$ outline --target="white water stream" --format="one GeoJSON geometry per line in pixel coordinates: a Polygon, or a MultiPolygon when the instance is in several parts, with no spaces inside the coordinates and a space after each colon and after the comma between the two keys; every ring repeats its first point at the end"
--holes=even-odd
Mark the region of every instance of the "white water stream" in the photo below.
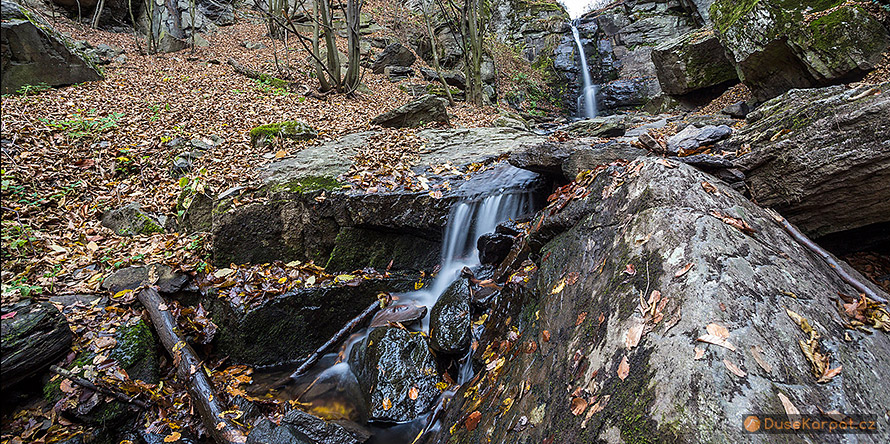
{"type": "Polygon", "coordinates": [[[583,112],[582,117],[590,119],[597,116],[598,112],[596,98],[597,86],[593,84],[589,70],[586,55],[580,37],[578,29],[573,22],[571,26],[573,37],[578,50],[577,54],[580,59],[583,83],[583,87],[581,95],[577,99],[579,113],[583,112]]]}

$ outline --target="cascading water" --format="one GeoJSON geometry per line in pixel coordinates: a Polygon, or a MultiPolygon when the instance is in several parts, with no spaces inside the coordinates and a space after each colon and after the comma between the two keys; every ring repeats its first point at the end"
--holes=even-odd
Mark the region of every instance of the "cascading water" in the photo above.
{"type": "Polygon", "coordinates": [[[593,84],[589,70],[586,55],[580,37],[578,28],[573,21],[571,27],[574,40],[578,49],[578,55],[580,59],[583,83],[582,94],[577,98],[579,114],[583,111],[582,117],[587,118],[591,118],[596,117],[598,113],[596,101],[596,93],[597,86],[593,84]]]}

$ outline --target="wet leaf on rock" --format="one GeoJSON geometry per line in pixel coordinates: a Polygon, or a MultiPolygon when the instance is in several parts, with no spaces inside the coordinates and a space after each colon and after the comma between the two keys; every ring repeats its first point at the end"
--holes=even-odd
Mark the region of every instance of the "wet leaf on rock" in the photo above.
{"type": "Polygon", "coordinates": [[[464,423],[465,426],[468,431],[474,431],[481,419],[481,413],[477,410],[471,413],[467,418],[464,423]]]}
{"type": "Polygon", "coordinates": [[[627,378],[629,374],[630,368],[627,356],[624,356],[621,361],[618,368],[617,373],[618,377],[623,381],[627,378]]]}

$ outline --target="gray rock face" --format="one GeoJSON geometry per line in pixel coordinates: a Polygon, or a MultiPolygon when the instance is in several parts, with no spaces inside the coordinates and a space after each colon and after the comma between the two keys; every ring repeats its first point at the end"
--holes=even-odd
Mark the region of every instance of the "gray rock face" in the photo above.
{"type": "Polygon", "coordinates": [[[627,160],[632,160],[640,156],[644,156],[648,154],[645,150],[640,149],[624,143],[612,142],[584,147],[575,150],[570,154],[562,165],[563,176],[572,181],[581,171],[590,170],[602,165],[608,165],[620,159],[627,160]]]}
{"type": "Polygon", "coordinates": [[[375,59],[371,67],[372,71],[378,74],[383,73],[387,66],[392,66],[409,67],[415,62],[416,57],[412,51],[399,43],[392,43],[385,48],[375,59]]]}
{"type": "Polygon", "coordinates": [[[4,308],[2,326],[2,387],[4,391],[27,378],[45,370],[52,364],[64,357],[68,352],[73,337],[65,317],[50,303],[32,303],[28,302],[4,308]]]}
{"type": "Polygon", "coordinates": [[[63,86],[90,81],[103,80],[95,66],[79,54],[70,50],[63,38],[48,25],[30,21],[19,10],[20,6],[4,0],[3,9],[2,36],[0,40],[3,49],[2,56],[2,94],[16,93],[22,86],[45,84],[51,86],[63,86]],[[12,17],[21,17],[8,20],[7,13],[12,17]]]}
{"type": "Polygon", "coordinates": [[[111,229],[117,234],[123,236],[131,236],[145,234],[150,234],[164,231],[164,221],[148,213],[143,212],[139,203],[134,202],[123,207],[110,211],[103,215],[101,222],[102,226],[111,229]]]}
{"type": "MultiPolygon", "coordinates": [[[[477,409],[482,417],[473,431],[461,426],[439,435],[435,442],[539,442],[558,435],[561,442],[774,442],[774,436],[748,433],[740,424],[752,412],[785,415],[779,395],[785,396],[804,414],[819,415],[818,409],[877,414],[880,427],[888,423],[881,406],[890,404],[890,390],[872,389],[883,385],[882,375],[890,372],[890,336],[879,332],[869,334],[846,329],[832,299],[839,291],[851,296],[857,292],[841,281],[833,270],[790,237],[765,211],[705,174],[681,164],[672,169],[654,159],[641,159],[612,175],[600,174],[589,187],[590,197],[568,204],[588,208],[577,224],[548,241],[534,257],[546,257],[525,291],[507,290],[501,294],[520,308],[491,315],[486,325],[499,325],[509,317],[521,327],[517,337],[498,337],[502,349],[523,351],[489,358],[491,375],[457,391],[443,423],[455,424],[477,409]],[[830,368],[844,367],[828,384],[820,384],[798,343],[808,337],[785,310],[802,315],[821,335],[820,346],[830,357],[830,368]],[[713,323],[726,329],[731,349],[698,341],[713,323]],[[709,214],[715,210],[744,220],[757,231],[750,236],[709,214]],[[645,304],[662,315],[645,319],[638,309],[655,289],[664,303],[645,304]],[[520,396],[508,389],[498,393],[498,388],[522,382],[533,388],[520,396]],[[700,183],[711,180],[720,194],[707,193],[700,183]],[[473,393],[493,393],[487,402],[476,403],[473,393]],[[508,412],[498,413],[507,397],[514,401],[508,412]],[[639,341],[627,338],[640,327],[644,333],[639,341]],[[571,271],[580,273],[576,282],[566,278],[571,271]],[[628,264],[635,265],[635,274],[626,274],[628,264]],[[572,414],[572,407],[584,407],[580,414],[572,414]],[[697,348],[703,351],[702,359],[694,359],[697,348]],[[730,367],[738,367],[744,376],[735,375],[730,367]],[[676,275],[692,263],[686,274],[676,275]],[[517,428],[502,424],[528,424],[517,428]],[[799,298],[785,296],[789,290],[799,298]]],[[[882,435],[859,435],[860,442],[884,442],[882,435]]]]}
{"type": "Polygon", "coordinates": [[[378,116],[372,119],[371,123],[377,125],[394,128],[415,127],[434,122],[449,123],[449,119],[446,109],[446,101],[432,94],[427,94],[413,101],[378,116]]]}
{"type": "Polygon", "coordinates": [[[652,51],[651,56],[655,66],[658,79],[663,91],[673,95],[684,95],[694,91],[712,87],[738,80],[735,68],[725,56],[725,52],[719,41],[712,31],[694,31],[667,41],[655,47],[652,51]]]}
{"type": "Polygon", "coordinates": [[[393,82],[413,77],[415,75],[415,71],[409,67],[405,67],[389,65],[384,70],[385,75],[393,82]]]}
{"type": "Polygon", "coordinates": [[[368,415],[370,420],[393,422],[403,422],[411,420],[427,411],[440,392],[435,386],[439,379],[437,374],[435,361],[430,351],[426,336],[391,327],[376,328],[363,340],[354,346],[349,359],[349,365],[358,380],[366,399],[369,410],[368,415]]]}
{"type": "MultiPolygon", "coordinates": [[[[466,89],[466,79],[463,73],[456,71],[442,71],[442,76],[446,84],[461,89],[466,89]]],[[[421,71],[425,80],[430,81],[439,81],[439,76],[435,70],[423,67],[421,71]]]]}
{"type": "Polygon", "coordinates": [[[451,285],[440,297],[433,307],[430,313],[430,347],[438,352],[451,355],[458,355],[466,352],[471,342],[470,296],[468,283],[466,279],[460,278],[451,285]]]}
{"type": "MultiPolygon", "coordinates": [[[[180,0],[171,1],[159,0],[153,0],[155,4],[152,10],[151,31],[158,43],[157,48],[158,52],[166,53],[175,52],[190,47],[191,43],[191,38],[194,34],[196,46],[204,46],[210,44],[200,35],[214,32],[218,28],[210,16],[214,17],[222,24],[231,24],[234,19],[233,6],[229,0],[200,0],[196,2],[197,8],[192,12],[190,1],[180,0]]],[[[149,20],[147,8],[143,8],[136,19],[138,28],[144,33],[149,32],[149,20]]]]}
{"type": "Polygon", "coordinates": [[[653,78],[639,78],[621,79],[610,82],[602,87],[597,94],[597,101],[601,108],[607,110],[611,110],[630,109],[637,108],[645,104],[652,98],[658,95],[660,91],[660,86],[657,79],[653,78]]]}
{"type": "Polygon", "coordinates": [[[334,422],[326,421],[313,415],[294,408],[286,413],[280,424],[276,425],[264,418],[250,431],[246,442],[256,444],[358,444],[367,440],[369,435],[356,429],[348,429],[341,425],[334,422]]]}
{"type": "Polygon", "coordinates": [[[118,270],[103,281],[100,288],[113,294],[128,289],[132,290],[146,284],[149,276],[149,270],[153,267],[157,273],[157,281],[153,284],[158,286],[158,292],[171,294],[180,291],[188,282],[190,278],[187,274],[175,271],[170,266],[159,264],[153,264],[147,266],[129,267],[118,270]]]}
{"type": "Polygon", "coordinates": [[[615,137],[622,136],[630,123],[630,119],[624,116],[618,115],[611,115],[613,116],[598,117],[574,122],[567,126],[565,131],[577,136],[588,137],[615,137]]]}
{"type": "Polygon", "coordinates": [[[667,145],[668,154],[676,154],[685,150],[691,150],[702,146],[711,144],[724,139],[732,133],[732,129],[724,124],[718,126],[708,125],[701,127],[697,127],[694,125],[689,125],[678,133],[668,138],[667,145]]]}
{"type": "Polygon", "coordinates": [[[739,131],[728,142],[730,147],[750,146],[751,151],[734,162],[747,174],[747,183],[753,197],[762,205],[774,208],[813,238],[890,220],[890,126],[890,82],[879,85],[846,89],[842,86],[804,90],[793,90],[762,105],[747,116],[750,124],[739,131]]]}
{"type": "Polygon", "coordinates": [[[775,97],[792,88],[804,88],[840,83],[852,77],[860,76],[875,67],[890,44],[890,32],[874,17],[857,5],[846,5],[831,9],[827,14],[815,15],[844,2],[821,2],[815,6],[807,2],[791,3],[778,0],[761,1],[743,9],[735,0],[717,0],[711,8],[711,16],[718,36],[736,65],[741,80],[750,87],[755,100],[762,101],[775,97]]]}

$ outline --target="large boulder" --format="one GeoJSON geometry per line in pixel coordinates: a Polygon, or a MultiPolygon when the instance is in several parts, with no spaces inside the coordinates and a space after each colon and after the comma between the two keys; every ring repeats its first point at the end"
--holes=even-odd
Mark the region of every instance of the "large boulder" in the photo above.
{"type": "Polygon", "coordinates": [[[368,433],[354,427],[348,428],[335,422],[327,421],[297,409],[292,409],[285,414],[280,423],[276,425],[267,419],[262,419],[250,432],[247,438],[246,444],[358,444],[366,441],[369,437],[368,433]]]}
{"type": "Polygon", "coordinates": [[[448,124],[449,120],[448,114],[446,110],[446,101],[430,93],[419,98],[397,108],[379,115],[371,120],[371,124],[394,128],[415,127],[437,122],[448,124]]]}
{"type": "Polygon", "coordinates": [[[688,33],[660,44],[653,49],[651,56],[656,68],[656,72],[661,88],[665,93],[673,95],[684,95],[694,91],[713,87],[738,80],[735,68],[726,57],[725,52],[718,39],[711,30],[701,30],[688,33]]]}
{"type": "Polygon", "coordinates": [[[46,370],[50,365],[63,358],[69,352],[72,339],[72,335],[65,317],[51,304],[26,302],[10,307],[6,307],[3,311],[2,329],[2,388],[5,390],[27,378],[46,370]]]}
{"type": "Polygon", "coordinates": [[[817,89],[793,90],[762,105],[748,116],[749,124],[738,131],[729,141],[728,149],[748,147],[751,152],[734,161],[747,177],[746,182],[752,196],[761,205],[775,208],[813,238],[875,224],[890,222],[890,125],[890,83],[848,89],[842,86],[817,89]]]}
{"type": "Polygon", "coordinates": [[[410,49],[397,42],[389,45],[376,57],[371,67],[372,71],[377,74],[382,74],[387,66],[409,67],[415,62],[416,57],[410,49]]]}
{"type": "MultiPolygon", "coordinates": [[[[541,248],[530,250],[535,264],[523,267],[525,290],[511,284],[503,291],[499,305],[485,322],[486,329],[506,324],[516,328],[488,343],[480,341],[486,372],[456,392],[437,443],[515,442],[607,442],[774,442],[774,435],[748,433],[742,424],[750,414],[771,414],[784,418],[790,404],[809,416],[836,410],[848,414],[872,414],[881,428],[889,426],[882,406],[890,404],[890,394],[881,375],[890,373],[890,335],[845,329],[846,317],[836,308],[838,292],[854,297],[858,292],[839,278],[837,272],[788,235],[768,213],[722,183],[686,165],[641,158],[623,168],[614,168],[586,183],[590,195],[567,204],[587,209],[570,230],[554,236],[541,248]],[[804,351],[815,348],[825,355],[811,364],[804,351]],[[811,325],[820,337],[813,341],[807,332],[811,325]],[[701,183],[708,182],[715,187],[709,192],[701,183]],[[751,225],[745,232],[739,220],[751,225]]],[[[861,442],[884,442],[884,436],[865,434],[858,437],[861,442]]]]}
{"type": "Polygon", "coordinates": [[[874,69],[890,45],[890,32],[874,17],[859,5],[847,4],[842,0],[834,0],[815,2],[792,2],[781,0],[766,0],[755,2],[740,2],[733,0],[718,0],[712,5],[710,12],[718,37],[737,68],[740,79],[751,88],[753,99],[761,101],[775,97],[792,88],[801,88],[840,83],[874,69]]]}
{"type": "Polygon", "coordinates": [[[440,393],[436,385],[439,380],[436,368],[436,363],[430,351],[427,336],[394,327],[383,327],[372,330],[368,336],[353,347],[349,360],[350,367],[358,380],[366,399],[369,411],[368,418],[375,421],[402,422],[413,420],[427,411],[440,393]]]}
{"type": "Polygon", "coordinates": [[[2,36],[0,42],[2,49],[2,94],[15,93],[25,86],[34,85],[64,86],[91,81],[102,80],[102,76],[93,62],[71,49],[71,45],[58,33],[47,24],[35,18],[22,7],[12,2],[2,1],[2,36]]]}
{"type": "Polygon", "coordinates": [[[430,313],[430,347],[440,353],[452,355],[458,355],[466,352],[470,345],[471,338],[470,331],[471,324],[470,311],[470,289],[466,279],[458,279],[448,287],[446,291],[437,300],[430,313]]]}

